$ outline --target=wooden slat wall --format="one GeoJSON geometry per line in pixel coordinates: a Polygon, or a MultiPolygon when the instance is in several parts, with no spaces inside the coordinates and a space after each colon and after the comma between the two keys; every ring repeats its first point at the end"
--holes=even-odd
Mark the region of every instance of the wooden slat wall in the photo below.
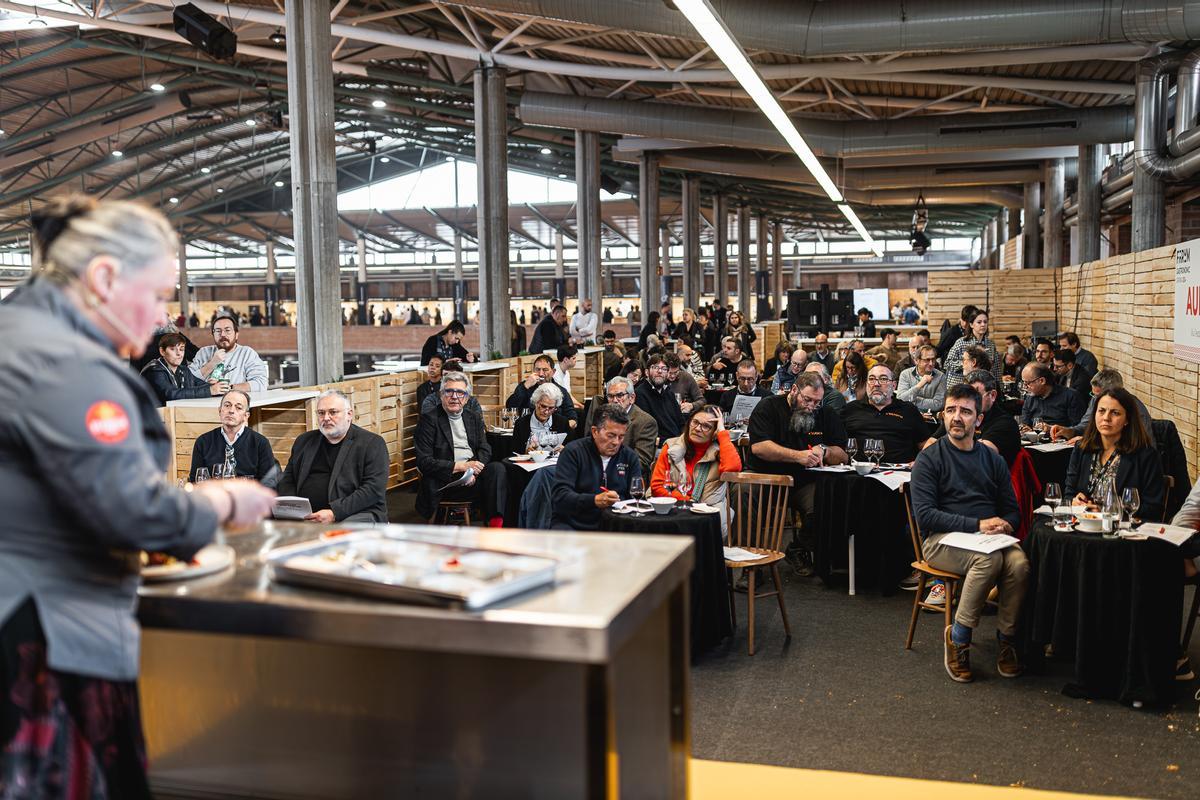
{"type": "Polygon", "coordinates": [[[1030,336],[1032,322],[1056,319],[1055,296],[1060,270],[1008,270],[930,272],[928,278],[928,316],[930,332],[936,340],[944,318],[957,323],[963,306],[972,303],[978,306],[989,306],[992,313],[990,319],[992,338],[1000,343],[1007,335],[1019,335],[1026,339],[1030,336]]]}

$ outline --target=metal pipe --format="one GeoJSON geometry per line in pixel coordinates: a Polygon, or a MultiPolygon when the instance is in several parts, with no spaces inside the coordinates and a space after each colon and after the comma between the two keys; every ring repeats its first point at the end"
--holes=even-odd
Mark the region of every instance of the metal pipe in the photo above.
{"type": "MultiPolygon", "coordinates": [[[[1180,53],[1172,53],[1138,62],[1135,89],[1135,142],[1134,153],[1136,165],[1133,183],[1138,184],[1137,170],[1141,170],[1147,178],[1176,181],[1188,178],[1200,171],[1200,148],[1173,158],[1166,154],[1165,110],[1170,71],[1180,65],[1182,58],[1180,53]]],[[[1143,187],[1150,192],[1150,183],[1143,187]]],[[[1146,240],[1154,240],[1153,235],[1146,240]]]]}
{"type": "Polygon", "coordinates": [[[1197,112],[1200,105],[1200,49],[1190,53],[1184,58],[1178,69],[1173,134],[1167,148],[1171,155],[1178,157],[1194,149],[1200,141],[1200,130],[1195,129],[1197,124],[1197,112]]]}

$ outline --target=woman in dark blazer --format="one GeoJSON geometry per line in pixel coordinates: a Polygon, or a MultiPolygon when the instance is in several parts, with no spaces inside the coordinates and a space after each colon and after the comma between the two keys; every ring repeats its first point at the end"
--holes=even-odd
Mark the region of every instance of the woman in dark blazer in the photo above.
{"type": "Polygon", "coordinates": [[[1151,433],[1143,426],[1134,396],[1124,389],[1112,389],[1097,397],[1096,410],[1081,439],[1072,452],[1067,472],[1065,492],[1077,504],[1097,505],[1104,500],[1099,494],[1105,481],[1110,478],[1114,479],[1117,493],[1129,488],[1138,489],[1140,500],[1139,516],[1147,520],[1160,521],[1164,512],[1165,486],[1161,461],[1151,433]]]}

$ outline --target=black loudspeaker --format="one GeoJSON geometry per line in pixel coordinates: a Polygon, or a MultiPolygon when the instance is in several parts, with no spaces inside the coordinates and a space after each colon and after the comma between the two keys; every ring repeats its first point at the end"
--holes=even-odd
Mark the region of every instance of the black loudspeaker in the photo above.
{"type": "Polygon", "coordinates": [[[609,176],[601,173],[600,180],[601,189],[610,194],[617,194],[620,190],[620,183],[616,180],[609,176]]]}
{"type": "Polygon", "coordinates": [[[237,37],[231,30],[193,4],[189,3],[175,8],[173,12],[173,28],[176,33],[211,56],[218,59],[231,59],[237,52],[237,37]]]}

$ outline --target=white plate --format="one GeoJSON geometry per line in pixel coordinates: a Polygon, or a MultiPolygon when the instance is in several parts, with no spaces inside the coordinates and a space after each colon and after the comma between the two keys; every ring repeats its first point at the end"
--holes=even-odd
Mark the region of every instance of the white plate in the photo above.
{"type": "Polygon", "coordinates": [[[619,507],[615,505],[610,509],[612,513],[620,515],[631,514],[635,511],[631,508],[627,507],[619,507]]]}
{"type": "Polygon", "coordinates": [[[693,503],[690,510],[696,513],[705,514],[712,514],[719,513],[720,509],[721,508],[702,503],[693,503]]]}
{"type": "Polygon", "coordinates": [[[515,463],[526,462],[530,462],[533,460],[531,455],[525,454],[518,454],[510,457],[509,456],[509,460],[515,463]]]}
{"type": "Polygon", "coordinates": [[[143,567],[141,574],[145,582],[160,582],[198,578],[218,572],[232,565],[235,559],[235,551],[227,545],[211,544],[200,550],[194,558],[195,563],[180,562],[164,565],[143,567]]]}

